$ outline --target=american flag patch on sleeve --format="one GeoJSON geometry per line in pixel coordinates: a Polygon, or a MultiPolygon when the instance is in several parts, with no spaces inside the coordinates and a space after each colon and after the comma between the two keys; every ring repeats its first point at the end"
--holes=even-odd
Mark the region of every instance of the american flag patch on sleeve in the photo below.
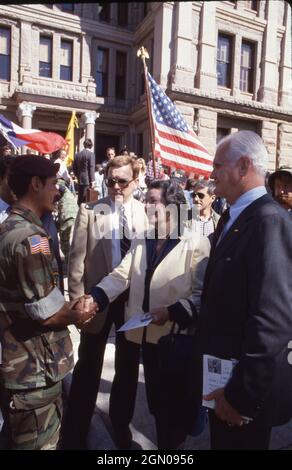
{"type": "Polygon", "coordinates": [[[30,249],[31,254],[41,253],[46,254],[51,254],[49,243],[49,241],[47,237],[43,237],[40,235],[35,235],[28,238],[30,249]]]}

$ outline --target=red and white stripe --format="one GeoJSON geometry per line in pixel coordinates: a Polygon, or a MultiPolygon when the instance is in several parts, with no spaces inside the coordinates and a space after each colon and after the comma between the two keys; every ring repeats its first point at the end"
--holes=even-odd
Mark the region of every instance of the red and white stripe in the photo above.
{"type": "Polygon", "coordinates": [[[155,152],[156,156],[160,157],[162,161],[165,165],[184,170],[188,172],[196,172],[208,178],[212,170],[212,163],[213,159],[209,154],[207,150],[198,139],[196,135],[190,128],[188,132],[183,132],[164,125],[156,121],[154,124],[155,138],[155,152]]]}

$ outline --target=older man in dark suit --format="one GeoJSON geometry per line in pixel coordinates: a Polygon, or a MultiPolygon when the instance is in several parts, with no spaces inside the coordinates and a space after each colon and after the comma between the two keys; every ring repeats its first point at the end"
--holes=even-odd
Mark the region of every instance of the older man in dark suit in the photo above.
{"type": "Polygon", "coordinates": [[[288,361],[288,344],[292,337],[292,225],[290,217],[265,191],[264,178],[268,158],[267,152],[259,136],[252,131],[241,131],[225,138],[218,144],[211,176],[215,182],[217,195],[227,199],[230,209],[219,222],[206,274],[203,291],[201,313],[197,333],[200,352],[220,358],[237,360],[231,376],[224,388],[219,388],[206,396],[206,400],[215,400],[215,411],[209,411],[212,449],[268,449],[272,427],[286,423],[292,417],[292,368],[288,361]]]}

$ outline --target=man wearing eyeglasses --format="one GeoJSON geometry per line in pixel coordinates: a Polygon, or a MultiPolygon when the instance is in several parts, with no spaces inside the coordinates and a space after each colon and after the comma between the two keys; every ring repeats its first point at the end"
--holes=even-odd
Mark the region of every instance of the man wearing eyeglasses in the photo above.
{"type": "MultiPolygon", "coordinates": [[[[144,231],[146,218],[143,204],[132,197],[137,184],[140,167],[136,160],[128,156],[118,156],[110,160],[106,168],[105,179],[109,196],[94,202],[81,205],[76,219],[69,259],[68,275],[69,293],[71,300],[80,297],[79,292],[88,292],[119,264],[129,246],[129,240],[119,237],[120,224],[126,222],[128,232],[137,235],[144,231]],[[110,221],[110,230],[106,233],[106,228],[110,221]]],[[[81,332],[79,358],[74,370],[68,405],[67,416],[64,427],[63,449],[86,449],[86,440],[95,406],[100,382],[105,348],[109,333],[114,323],[117,330],[124,322],[124,306],[127,296],[127,292],[118,297],[107,310],[99,314],[97,322],[90,322],[81,332]]],[[[118,448],[130,448],[132,437],[129,425],[133,416],[138,378],[139,360],[139,346],[126,340],[123,332],[116,335],[115,374],[111,390],[109,412],[111,420],[114,440],[118,448]]]]}
{"type": "Polygon", "coordinates": [[[213,210],[212,205],[215,199],[214,188],[216,187],[212,181],[200,180],[194,185],[192,195],[193,202],[194,206],[198,208],[200,220],[200,226],[201,236],[209,236],[214,232],[219,220],[220,216],[213,210]]]}

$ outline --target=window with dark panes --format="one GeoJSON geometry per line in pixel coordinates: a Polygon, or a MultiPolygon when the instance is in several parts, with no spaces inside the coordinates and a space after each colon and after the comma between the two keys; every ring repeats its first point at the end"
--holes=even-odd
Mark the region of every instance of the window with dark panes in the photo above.
{"type": "Polygon", "coordinates": [[[116,82],[115,86],[116,94],[116,98],[121,99],[125,99],[126,97],[126,82],[127,54],[123,52],[119,51],[117,51],[116,56],[116,82]]]}
{"type": "Polygon", "coordinates": [[[104,96],[102,97],[108,96],[108,61],[109,53],[108,49],[98,48],[97,53],[97,60],[96,83],[96,95],[99,96],[104,96]]]}
{"type": "Polygon", "coordinates": [[[230,134],[230,129],[226,128],[223,128],[217,127],[217,129],[216,144],[217,144],[225,137],[230,134]]]}
{"type": "Polygon", "coordinates": [[[117,18],[118,26],[127,26],[128,24],[128,3],[118,3],[118,4],[117,18]]]}
{"type": "Polygon", "coordinates": [[[11,30],[8,28],[0,28],[0,79],[9,81],[10,79],[11,56],[11,30]]]}
{"type": "Polygon", "coordinates": [[[63,80],[72,81],[72,61],[73,49],[73,45],[72,41],[65,40],[61,40],[61,47],[60,68],[60,79],[63,80]]]}
{"type": "Polygon", "coordinates": [[[39,76],[51,78],[52,76],[52,40],[50,37],[40,36],[39,53],[39,76]]]}
{"type": "Polygon", "coordinates": [[[240,80],[240,90],[249,93],[253,93],[254,89],[254,44],[250,42],[246,41],[242,41],[241,54],[240,80]]]}
{"type": "Polygon", "coordinates": [[[217,58],[217,84],[224,87],[231,88],[231,70],[232,62],[231,64],[232,52],[232,38],[229,36],[221,34],[218,35],[217,58]]]}
{"type": "Polygon", "coordinates": [[[111,4],[108,2],[102,2],[99,4],[101,9],[99,15],[99,17],[100,21],[109,22],[110,22],[111,4]]]}

